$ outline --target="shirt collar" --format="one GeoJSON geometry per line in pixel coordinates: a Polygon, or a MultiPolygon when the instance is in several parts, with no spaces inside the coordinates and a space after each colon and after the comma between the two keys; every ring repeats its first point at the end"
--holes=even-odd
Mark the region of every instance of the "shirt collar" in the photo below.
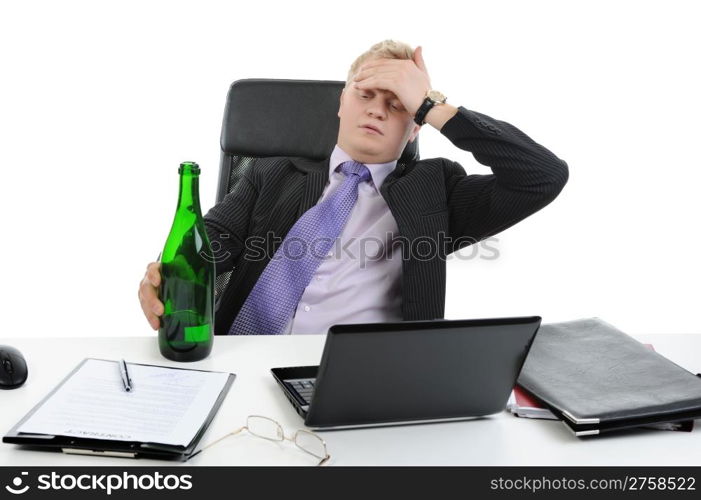
{"type": "MultiPolygon", "coordinates": [[[[369,170],[371,175],[372,181],[375,187],[379,192],[381,186],[385,179],[395,168],[397,164],[397,160],[395,160],[387,163],[371,164],[365,164],[369,170]]],[[[329,179],[333,173],[342,163],[353,160],[348,154],[337,145],[336,145],[330,156],[329,167],[329,179]]]]}

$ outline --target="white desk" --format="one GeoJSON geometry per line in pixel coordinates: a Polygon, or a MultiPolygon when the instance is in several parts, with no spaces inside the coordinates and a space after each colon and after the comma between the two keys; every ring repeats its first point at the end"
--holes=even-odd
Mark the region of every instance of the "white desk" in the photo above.
{"type": "MultiPolygon", "coordinates": [[[[644,430],[606,435],[583,439],[574,437],[561,422],[523,419],[504,413],[480,420],[449,423],[322,432],[332,458],[330,465],[687,465],[701,465],[701,420],[696,422],[697,429],[691,433],[653,430],[644,430]]],[[[0,343],[17,347],[27,358],[30,374],[24,386],[15,390],[0,390],[0,432],[5,433],[16,423],[85,357],[116,359],[123,357],[129,361],[235,372],[238,376],[203,442],[208,442],[245,423],[248,414],[260,414],[276,418],[289,433],[304,424],[269,373],[271,367],[318,364],[326,336],[236,337],[216,337],[212,356],[200,362],[180,365],[160,357],[155,336],[122,338],[0,339],[0,343]]],[[[244,434],[228,439],[186,463],[193,465],[310,465],[310,458],[289,444],[270,443],[244,434]]],[[[179,462],[65,455],[58,453],[26,450],[0,442],[0,465],[148,465],[175,465],[179,462]]],[[[694,373],[701,373],[701,335],[679,334],[638,336],[639,341],[652,343],[657,351],[694,373]]]]}

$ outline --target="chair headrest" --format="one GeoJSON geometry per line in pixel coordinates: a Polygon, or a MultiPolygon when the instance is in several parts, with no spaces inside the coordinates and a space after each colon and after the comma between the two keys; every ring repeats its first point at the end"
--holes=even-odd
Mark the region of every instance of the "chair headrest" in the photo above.
{"type": "MultiPolygon", "coordinates": [[[[220,142],[222,150],[225,154],[261,157],[274,156],[302,157],[317,160],[327,158],[337,141],[339,121],[337,114],[340,96],[346,82],[337,81],[285,80],[275,79],[243,79],[232,83],[228,92],[220,142]]],[[[398,162],[403,163],[418,159],[418,139],[407,145],[398,162]]]]}

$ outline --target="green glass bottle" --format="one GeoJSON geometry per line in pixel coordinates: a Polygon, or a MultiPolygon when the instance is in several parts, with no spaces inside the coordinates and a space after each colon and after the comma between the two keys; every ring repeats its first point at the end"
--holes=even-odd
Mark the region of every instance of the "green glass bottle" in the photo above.
{"type": "Polygon", "coordinates": [[[159,332],[159,347],[163,356],[174,361],[196,361],[207,357],[211,351],[213,342],[215,265],[199,202],[199,166],[193,162],[184,162],[179,166],[180,186],[178,203],[174,221],[161,256],[161,284],[159,288],[159,297],[164,306],[159,332]]]}

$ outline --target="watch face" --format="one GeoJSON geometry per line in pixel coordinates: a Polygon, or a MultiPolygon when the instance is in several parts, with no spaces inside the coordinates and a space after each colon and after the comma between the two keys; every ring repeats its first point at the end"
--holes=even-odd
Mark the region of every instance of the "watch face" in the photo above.
{"type": "Polygon", "coordinates": [[[436,90],[430,90],[427,95],[428,98],[435,102],[440,103],[444,103],[447,99],[445,95],[440,92],[436,90]]]}

